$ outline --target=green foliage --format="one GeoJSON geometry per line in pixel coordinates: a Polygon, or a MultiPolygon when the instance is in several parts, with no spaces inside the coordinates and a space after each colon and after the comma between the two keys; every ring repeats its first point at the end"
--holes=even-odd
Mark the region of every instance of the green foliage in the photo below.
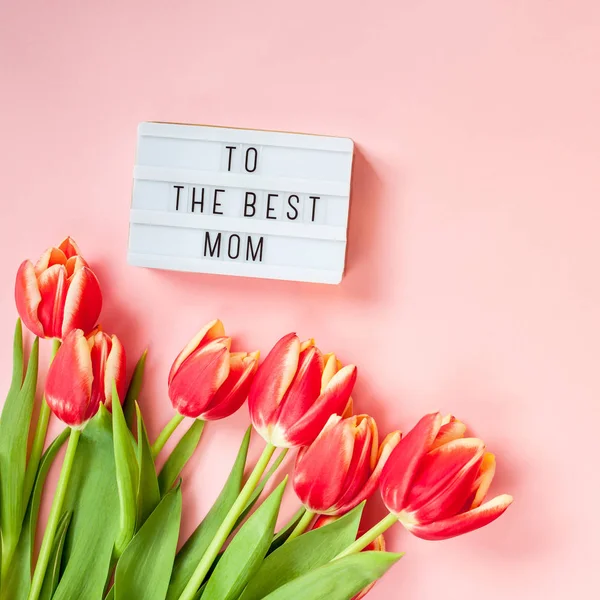
{"type": "Polygon", "coordinates": [[[135,405],[139,400],[145,369],[147,354],[147,350],[143,352],[143,353],[135,367],[125,399],[123,403],[123,410],[126,422],[130,430],[133,430],[133,425],[136,419],[136,410],[135,405]]]}
{"type": "Polygon", "coordinates": [[[287,477],[270,495],[240,529],[224,552],[207,584],[202,596],[203,600],[236,600],[250,579],[256,572],[263,560],[271,544],[283,494],[287,481],[287,477]]]}
{"type": "Polygon", "coordinates": [[[252,579],[242,595],[240,600],[259,600],[285,584],[329,562],[356,540],[359,525],[364,503],[346,515],[338,520],[318,529],[310,531],[294,539],[276,550],[265,559],[258,571],[252,579]]]}
{"type": "Polygon", "coordinates": [[[244,470],[247,456],[251,433],[251,428],[248,428],[241,445],[235,462],[228,478],[218,498],[201,523],[180,551],[176,558],[166,600],[177,600],[185,588],[202,556],[212,540],[223,520],[238,496],[242,487],[244,470]]]}
{"type": "Polygon", "coordinates": [[[38,600],[51,600],[58,585],[65,541],[72,514],[70,513],[64,513],[57,528],[51,555],[47,568],[41,593],[38,600]]]}
{"type": "Polygon", "coordinates": [[[268,555],[284,544],[306,513],[306,509],[303,505],[291,518],[284,526],[274,537],[268,552],[268,555]]]}
{"type": "Polygon", "coordinates": [[[195,420],[189,429],[182,437],[166,461],[161,470],[158,478],[160,487],[160,491],[163,495],[170,490],[186,464],[193,454],[199,443],[205,424],[203,420],[195,420]]]}
{"type": "Polygon", "coordinates": [[[2,412],[0,423],[0,524],[2,532],[2,572],[5,577],[20,537],[21,528],[28,501],[24,496],[24,484],[27,460],[27,449],[30,426],[34,407],[38,372],[39,348],[39,340],[35,338],[30,355],[25,378],[23,381],[23,343],[21,322],[17,321],[15,332],[13,350],[13,373],[11,385],[2,412]]]}
{"type": "Polygon", "coordinates": [[[290,582],[264,597],[265,600],[349,600],[370,584],[384,575],[387,570],[400,559],[402,555],[382,552],[364,552],[333,561],[290,582]]]}
{"type": "Polygon", "coordinates": [[[113,439],[110,414],[102,404],[98,413],[87,425],[80,438],[63,510],[74,513],[65,543],[63,563],[64,572],[52,600],[100,600],[103,595],[110,567],[114,544],[120,528],[119,515],[119,499],[117,489],[113,439]]]}
{"type": "Polygon", "coordinates": [[[270,468],[261,479],[254,491],[240,516],[237,520],[234,529],[236,529],[244,520],[249,513],[250,513],[257,502],[267,483],[277,470],[283,461],[289,449],[282,449],[270,468]]]}
{"type": "Polygon", "coordinates": [[[112,395],[114,459],[116,470],[116,474],[119,502],[120,527],[119,534],[115,543],[115,553],[117,557],[121,555],[135,533],[137,509],[137,497],[139,470],[135,447],[135,442],[125,420],[123,411],[114,382],[112,395]]]}
{"type": "Polygon", "coordinates": [[[33,552],[36,528],[43,488],[49,470],[61,448],[69,436],[70,430],[66,428],[52,443],[41,458],[33,490],[22,527],[20,538],[11,563],[8,575],[2,581],[2,590],[0,597],[4,600],[27,600],[31,581],[31,575],[33,564],[33,552]]]}
{"type": "Polygon", "coordinates": [[[158,505],[161,497],[155,466],[150,445],[140,409],[136,401],[138,442],[137,451],[137,457],[139,469],[139,478],[137,488],[137,508],[136,529],[137,531],[158,505]]]}
{"type": "Polygon", "coordinates": [[[181,515],[181,493],[180,486],[178,486],[166,495],[135,536],[122,555],[118,563],[115,576],[114,595],[115,600],[164,600],[168,587],[176,551],[181,515]]]}

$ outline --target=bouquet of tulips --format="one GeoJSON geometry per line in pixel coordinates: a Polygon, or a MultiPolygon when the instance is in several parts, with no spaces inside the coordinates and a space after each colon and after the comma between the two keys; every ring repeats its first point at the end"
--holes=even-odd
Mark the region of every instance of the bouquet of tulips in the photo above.
{"type": "Polygon", "coordinates": [[[103,299],[98,281],[71,238],[45,252],[36,264],[26,260],[17,271],[15,298],[20,319],[16,326],[12,380],[0,419],[0,494],[1,562],[0,599],[5,600],[303,600],[360,598],[402,555],[385,551],[384,532],[399,522],[414,535],[427,540],[440,540],[469,532],[498,518],[513,501],[507,494],[485,502],[495,469],[495,459],[480,439],[468,437],[462,421],[436,413],[425,415],[406,436],[395,430],[381,441],[373,417],[354,413],[351,396],[358,372],[354,365],[343,366],[334,354],[323,354],[312,339],[302,343],[293,332],[283,337],[259,365],[259,353],[232,352],[222,321],[209,321],[175,359],[168,378],[168,394],[176,415],[151,444],[138,403],[145,364],[144,353],[126,384],[126,352],[118,338],[103,331],[98,324],[103,299]],[[189,539],[178,549],[182,505],[181,472],[199,444],[204,425],[230,416],[247,401],[251,422],[221,493],[189,539]],[[291,478],[300,508],[284,527],[276,527],[286,480],[277,471],[289,450],[297,452],[291,478]],[[35,541],[41,499],[48,471],[66,444],[48,518],[37,553],[35,541]],[[33,419],[37,388],[39,339],[53,339],[53,349],[38,417],[33,419]],[[369,530],[360,523],[365,503],[378,489],[390,514],[369,530]],[[155,462],[170,436],[185,420],[188,427],[158,471],[155,462]],[[253,430],[264,440],[264,450],[254,465],[247,465],[248,448],[253,430]],[[67,426],[55,440],[46,440],[51,415],[67,426]],[[36,336],[25,360],[22,323],[36,336]]]}

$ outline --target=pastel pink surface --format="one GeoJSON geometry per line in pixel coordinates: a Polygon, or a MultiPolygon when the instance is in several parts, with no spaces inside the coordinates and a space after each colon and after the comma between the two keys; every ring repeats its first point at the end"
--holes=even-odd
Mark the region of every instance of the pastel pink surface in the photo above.
{"type": "MultiPolygon", "coordinates": [[[[220,316],[238,349],[266,351],[279,336],[293,330],[359,366],[356,406],[375,415],[383,432],[412,426],[423,413],[440,408],[468,422],[498,456],[497,492],[512,492],[516,501],[503,518],[485,529],[447,542],[429,543],[411,537],[398,527],[388,538],[388,548],[408,553],[369,598],[439,599],[588,598],[600,558],[598,427],[600,416],[600,283],[598,272],[600,125],[600,4],[594,1],[434,0],[315,1],[181,2],[108,1],[0,3],[0,145],[3,259],[0,265],[0,389],[8,388],[10,337],[14,323],[13,282],[18,264],[71,234],[99,275],[105,297],[102,325],[120,336],[132,358],[149,345],[149,374],[143,400],[153,437],[171,416],[165,385],[171,361],[204,322],[220,316]],[[339,287],[163,272],[129,267],[125,262],[132,172],[138,121],[159,120],[310,132],[353,137],[357,145],[346,278],[339,287]]],[[[185,534],[190,532],[217,494],[247,422],[246,410],[207,431],[201,454],[185,474],[185,534]]],[[[382,515],[376,503],[370,517],[382,515]]]]}

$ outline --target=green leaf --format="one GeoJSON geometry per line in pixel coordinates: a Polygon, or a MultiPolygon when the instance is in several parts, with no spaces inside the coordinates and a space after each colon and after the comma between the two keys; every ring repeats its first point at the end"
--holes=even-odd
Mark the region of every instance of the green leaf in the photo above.
{"type": "Polygon", "coordinates": [[[274,490],[240,529],[224,552],[207,584],[206,588],[202,596],[204,600],[236,600],[259,568],[265,557],[272,540],[284,490],[287,483],[287,476],[282,483],[274,490]]]}
{"type": "Polygon", "coordinates": [[[180,474],[186,464],[193,454],[199,443],[205,424],[204,420],[195,420],[192,425],[177,444],[163,466],[158,477],[161,494],[164,494],[169,491],[180,474]]]}
{"type": "Polygon", "coordinates": [[[64,514],[59,522],[56,533],[51,556],[46,572],[39,600],[51,600],[58,584],[60,576],[60,571],[63,554],[63,550],[69,525],[73,514],[69,512],[64,514]]]}
{"type": "Polygon", "coordinates": [[[37,383],[39,350],[39,338],[35,339],[31,350],[25,379],[21,387],[17,391],[20,367],[19,362],[22,366],[22,338],[19,342],[21,326],[18,322],[15,335],[13,383],[4,405],[0,422],[0,524],[2,532],[2,571],[5,576],[19,539],[27,501],[24,497],[24,483],[26,468],[28,439],[34,404],[37,383]]]}
{"type": "Polygon", "coordinates": [[[39,465],[36,479],[23,524],[19,541],[12,560],[8,576],[2,580],[2,591],[0,595],[1,600],[27,600],[31,581],[31,573],[33,565],[33,552],[36,528],[43,488],[48,472],[62,446],[69,437],[70,429],[66,428],[50,445],[42,457],[39,465]]]}
{"type": "Polygon", "coordinates": [[[219,496],[201,523],[187,541],[176,557],[166,600],[177,600],[185,588],[199,562],[229,510],[237,498],[242,488],[244,470],[249,446],[252,428],[248,427],[242,442],[237,457],[230,474],[219,496]]]}
{"type": "Polygon", "coordinates": [[[133,373],[125,399],[123,403],[123,410],[126,422],[130,430],[132,430],[136,415],[135,403],[139,400],[145,369],[147,354],[147,350],[145,350],[137,363],[133,373]]]}
{"type": "Polygon", "coordinates": [[[113,416],[113,437],[117,484],[120,507],[120,531],[115,546],[115,553],[118,558],[134,535],[136,524],[137,500],[136,501],[139,472],[131,432],[127,426],[117,392],[115,383],[113,381],[113,400],[112,404],[113,416]]]}
{"type": "Polygon", "coordinates": [[[357,534],[364,503],[340,519],[325,526],[308,532],[282,546],[267,557],[256,574],[252,579],[242,595],[240,600],[259,600],[288,582],[329,562],[356,540],[357,534]]]}
{"type": "Polygon", "coordinates": [[[8,395],[18,393],[21,388],[23,382],[24,362],[24,354],[22,328],[22,324],[20,319],[17,319],[14,336],[13,347],[13,368],[11,384],[8,395]]]}
{"type": "Polygon", "coordinates": [[[137,491],[137,517],[136,530],[138,530],[158,505],[161,497],[155,466],[147,433],[139,406],[136,401],[135,405],[137,416],[138,448],[137,449],[139,468],[139,479],[137,491]]]}
{"type": "Polygon", "coordinates": [[[53,600],[100,600],[104,592],[109,573],[115,540],[119,531],[119,501],[117,489],[111,418],[106,408],[102,404],[98,413],[87,425],[83,431],[79,442],[63,510],[74,512],[65,545],[63,565],[64,571],[53,600]]]}
{"type": "Polygon", "coordinates": [[[115,600],[164,600],[168,587],[174,561],[179,533],[181,513],[181,491],[179,485],[163,498],[158,506],[131,541],[118,563],[115,576],[115,600]]]}
{"type": "Polygon", "coordinates": [[[241,524],[254,507],[269,480],[277,470],[283,461],[288,451],[287,447],[281,451],[268,471],[264,474],[241,514],[238,518],[234,527],[234,531],[241,524]]]}
{"type": "Polygon", "coordinates": [[[268,554],[273,552],[284,544],[299,523],[306,512],[306,509],[303,505],[291,518],[281,530],[276,533],[269,549],[268,554]]]}
{"type": "Polygon", "coordinates": [[[264,600],[349,600],[370,584],[383,576],[388,569],[400,559],[403,555],[381,552],[362,552],[329,563],[294,580],[279,588],[264,598],[264,600]]]}

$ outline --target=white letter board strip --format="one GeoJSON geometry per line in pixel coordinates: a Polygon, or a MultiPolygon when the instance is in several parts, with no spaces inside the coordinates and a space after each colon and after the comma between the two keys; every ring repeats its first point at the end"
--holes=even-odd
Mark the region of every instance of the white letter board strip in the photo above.
{"type": "Polygon", "coordinates": [[[301,134],[161,123],[141,123],[138,132],[138,146],[130,220],[129,261],[132,265],[156,268],[327,283],[340,283],[344,271],[353,149],[351,139],[301,134]]]}

